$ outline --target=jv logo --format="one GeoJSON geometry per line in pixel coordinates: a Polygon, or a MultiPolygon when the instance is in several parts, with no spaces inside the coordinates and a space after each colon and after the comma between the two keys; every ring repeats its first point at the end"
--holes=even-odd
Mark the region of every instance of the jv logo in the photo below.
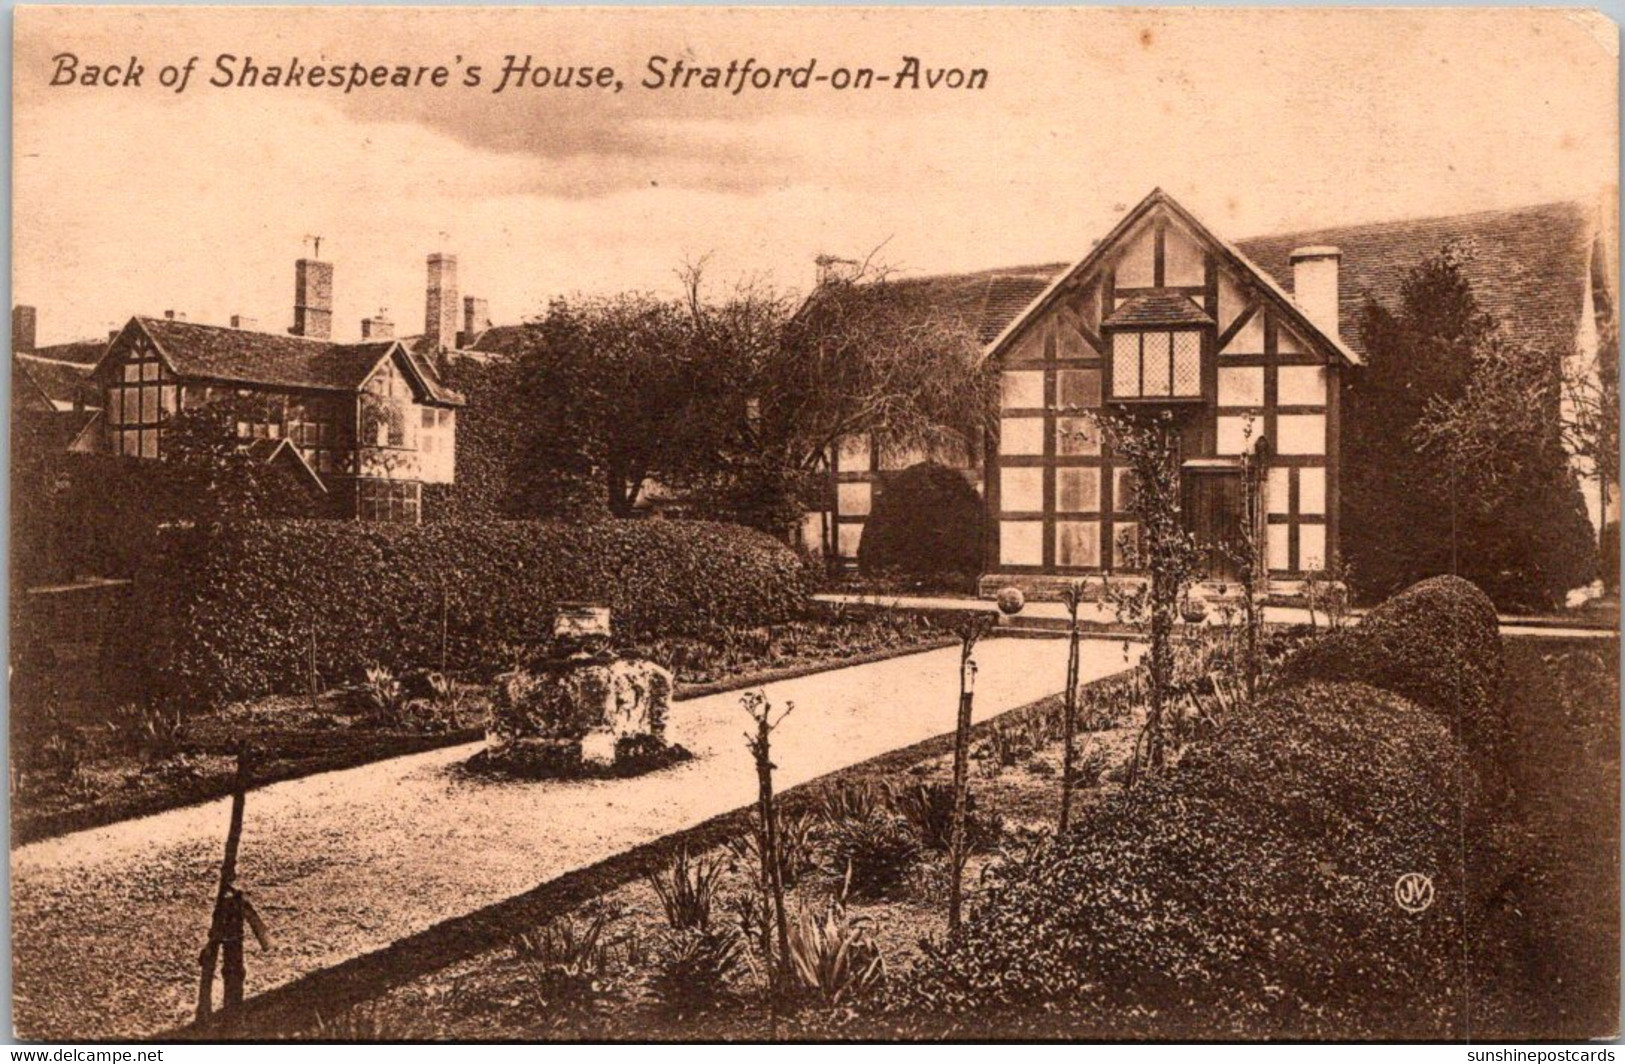
{"type": "Polygon", "coordinates": [[[1398,905],[1407,912],[1420,913],[1429,908],[1434,901],[1435,891],[1431,878],[1425,874],[1413,872],[1401,876],[1396,882],[1394,890],[1395,899],[1398,905]]]}

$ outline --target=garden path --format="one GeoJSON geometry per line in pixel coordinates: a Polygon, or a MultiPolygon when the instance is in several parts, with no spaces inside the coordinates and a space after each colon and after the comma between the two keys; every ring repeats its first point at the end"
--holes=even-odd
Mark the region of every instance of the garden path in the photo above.
{"type": "MultiPolygon", "coordinates": [[[[249,793],[238,878],[269,926],[273,950],[248,949],[250,995],[534,888],[559,876],[753,802],[756,783],[743,738],[747,722],[736,691],[674,704],[670,735],[697,754],[692,762],[644,777],[611,781],[498,782],[466,775],[458,769],[482,744],[459,746],[268,786],[249,793]]],[[[11,862],[15,1029],[25,1039],[78,1041],[140,1037],[189,1019],[230,804],[219,801],[29,844],[13,851],[11,862]]],[[[768,684],[764,690],[776,705],[796,704],[773,740],[780,786],[791,786],[951,730],[957,699],[957,646],[768,684]]],[[[1066,643],[1051,639],[992,639],[978,647],[977,716],[984,719],[1054,693],[1064,685],[1066,643]]],[[[1094,641],[1084,644],[1084,679],[1104,676],[1127,667],[1123,643],[1094,641]]]]}

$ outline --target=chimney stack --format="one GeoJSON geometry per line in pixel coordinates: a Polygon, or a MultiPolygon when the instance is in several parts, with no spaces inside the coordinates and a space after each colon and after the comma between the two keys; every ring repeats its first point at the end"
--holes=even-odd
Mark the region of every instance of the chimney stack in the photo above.
{"type": "Polygon", "coordinates": [[[394,326],[392,321],[381,313],[372,317],[364,319],[361,324],[361,335],[363,340],[385,340],[394,338],[394,326]]]}
{"type": "Polygon", "coordinates": [[[230,324],[233,329],[254,331],[258,329],[258,320],[254,318],[241,315],[232,315],[230,319],[230,324]]]}
{"type": "Polygon", "coordinates": [[[459,309],[457,274],[457,260],[455,255],[436,253],[428,256],[425,335],[436,351],[455,349],[458,341],[459,309]]]}
{"type": "Polygon", "coordinates": [[[331,338],[333,301],[333,265],[327,262],[302,258],[296,261],[295,319],[290,334],[314,339],[327,340],[331,338]]]}
{"type": "Polygon", "coordinates": [[[12,352],[32,352],[36,347],[37,312],[35,307],[26,305],[16,305],[13,310],[12,323],[12,352]]]}
{"type": "Polygon", "coordinates": [[[186,314],[173,309],[164,310],[164,319],[173,321],[184,322],[188,319],[186,314]]]}
{"type": "Polygon", "coordinates": [[[1339,338],[1339,278],[1341,253],[1338,248],[1329,246],[1310,246],[1294,250],[1290,257],[1293,270],[1293,299],[1313,324],[1333,340],[1339,338]]]}
{"type": "Polygon", "coordinates": [[[472,343],[477,336],[491,327],[491,322],[487,300],[469,296],[463,299],[463,332],[459,339],[460,344],[472,343]]]}

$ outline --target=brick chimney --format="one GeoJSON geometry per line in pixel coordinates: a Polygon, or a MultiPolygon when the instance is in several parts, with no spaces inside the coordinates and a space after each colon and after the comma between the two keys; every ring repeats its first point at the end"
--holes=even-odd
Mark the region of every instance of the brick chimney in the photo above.
{"type": "Polygon", "coordinates": [[[35,307],[26,305],[16,305],[13,310],[12,323],[12,352],[24,352],[33,351],[36,347],[37,312],[35,307]]]}
{"type": "Polygon", "coordinates": [[[188,321],[185,313],[173,309],[169,309],[164,311],[163,317],[167,320],[182,322],[188,321]]]}
{"type": "Polygon", "coordinates": [[[477,336],[491,327],[488,300],[467,295],[463,300],[463,331],[459,338],[459,344],[471,344],[477,336]]]}
{"type": "Polygon", "coordinates": [[[1312,246],[1295,249],[1290,256],[1293,272],[1293,299],[1313,324],[1333,340],[1339,338],[1339,281],[1341,252],[1338,248],[1329,246],[1312,246]]]}
{"type": "Polygon", "coordinates": [[[241,315],[232,315],[230,318],[230,325],[234,329],[253,331],[258,330],[259,324],[257,319],[241,315]]]}
{"type": "Polygon", "coordinates": [[[427,256],[427,270],[425,336],[436,351],[456,348],[460,309],[458,297],[457,260],[455,255],[437,253],[427,256]]]}
{"type": "Polygon", "coordinates": [[[302,258],[296,261],[296,279],[294,321],[290,334],[322,340],[331,339],[333,299],[333,264],[319,260],[302,258]]]}
{"type": "Polygon", "coordinates": [[[394,338],[394,323],[381,313],[365,319],[361,323],[361,335],[363,340],[382,340],[394,338]]]}

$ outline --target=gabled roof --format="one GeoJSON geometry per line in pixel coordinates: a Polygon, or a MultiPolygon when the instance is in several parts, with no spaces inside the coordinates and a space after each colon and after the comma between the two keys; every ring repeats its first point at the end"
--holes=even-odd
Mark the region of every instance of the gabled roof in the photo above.
{"type": "Polygon", "coordinates": [[[1160,207],[1180,221],[1197,239],[1218,250],[1231,266],[1256,282],[1293,323],[1308,343],[1326,348],[1348,362],[1358,364],[1364,360],[1337,337],[1329,336],[1316,326],[1280,285],[1234,246],[1218,237],[1170,196],[1157,187],[1126,214],[1113,228],[1083,259],[1053,279],[1048,287],[1008,324],[986,348],[988,355],[996,354],[1020,332],[1023,325],[1048,309],[1069,281],[1088,276],[1132,229],[1150,212],[1160,207]]]}
{"type": "MultiPolygon", "coordinates": [[[[483,361],[499,356],[513,356],[524,350],[535,327],[529,323],[487,327],[471,338],[464,338],[458,347],[447,352],[452,357],[470,357],[483,361]]],[[[402,343],[419,358],[431,363],[438,352],[435,342],[428,335],[416,335],[402,338],[402,343]]]]}
{"type": "Polygon", "coordinates": [[[43,357],[35,353],[18,352],[13,357],[14,369],[41,395],[54,406],[70,409],[76,401],[84,398],[92,365],[43,357]]]}
{"type": "MultiPolygon", "coordinates": [[[[1413,268],[1452,240],[1471,240],[1477,255],[1464,269],[1479,304],[1498,317],[1516,342],[1566,355],[1578,332],[1587,272],[1590,268],[1600,227],[1594,209],[1582,203],[1559,202],[1514,209],[1349,226],[1251,238],[1234,242],[1233,248],[1283,291],[1292,285],[1291,251],[1304,246],[1333,245],[1342,251],[1340,278],[1340,337],[1344,345],[1363,358],[1358,320],[1368,297],[1393,310],[1399,306],[1402,284],[1413,268]]],[[[1068,271],[1068,265],[1053,263],[889,282],[894,285],[922,285],[942,293],[943,310],[962,315],[967,304],[977,309],[972,318],[985,342],[1001,335],[1041,293],[1068,271]],[[1030,293],[1018,307],[1006,301],[978,299],[993,278],[1020,278],[1030,293]]],[[[1597,270],[1598,282],[1610,281],[1610,272],[1597,270]]]]}
{"type": "Polygon", "coordinates": [[[324,494],[328,494],[328,488],[314,469],[296,447],[285,437],[275,439],[265,438],[253,440],[244,445],[243,450],[251,457],[267,465],[277,462],[285,463],[292,462],[297,475],[304,475],[314,487],[324,494]]]}
{"type": "Polygon", "coordinates": [[[145,331],[176,376],[273,387],[350,392],[357,392],[381,363],[396,352],[432,401],[459,406],[464,398],[441,383],[437,374],[395,339],[350,344],[158,318],[137,317],[131,324],[145,331]]]}

